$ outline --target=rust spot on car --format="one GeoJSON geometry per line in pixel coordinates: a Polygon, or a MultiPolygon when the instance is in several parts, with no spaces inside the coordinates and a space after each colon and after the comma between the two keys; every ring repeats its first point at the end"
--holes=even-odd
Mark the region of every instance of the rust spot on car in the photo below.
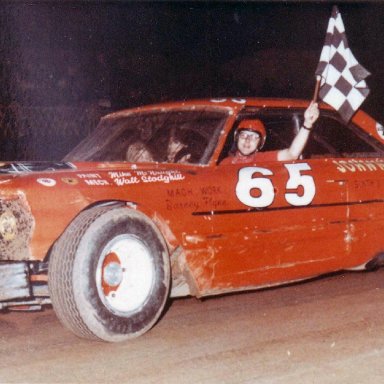
{"type": "Polygon", "coordinates": [[[31,254],[29,246],[35,223],[34,219],[27,201],[23,193],[19,192],[17,194],[11,195],[4,195],[0,196],[0,260],[26,260],[30,258],[31,254]]]}

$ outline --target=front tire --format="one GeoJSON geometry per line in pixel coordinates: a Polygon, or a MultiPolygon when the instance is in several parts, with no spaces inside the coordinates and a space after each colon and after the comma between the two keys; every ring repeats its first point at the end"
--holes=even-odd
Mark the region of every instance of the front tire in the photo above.
{"type": "Polygon", "coordinates": [[[83,212],[71,223],[53,247],[49,262],[49,287],[53,307],[60,321],[78,336],[93,339],[99,339],[111,342],[124,341],[141,335],[150,329],[159,318],[163,310],[169,293],[170,281],[170,272],[169,257],[162,236],[150,220],[141,213],[125,207],[96,207],[83,212]]]}

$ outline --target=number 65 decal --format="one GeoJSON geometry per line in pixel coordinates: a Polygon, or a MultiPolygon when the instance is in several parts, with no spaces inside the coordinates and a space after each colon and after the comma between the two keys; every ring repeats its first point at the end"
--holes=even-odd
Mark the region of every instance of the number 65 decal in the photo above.
{"type": "MultiPolygon", "coordinates": [[[[271,176],[274,174],[269,169],[258,167],[246,167],[239,170],[239,176],[236,188],[236,195],[241,202],[248,206],[258,208],[264,208],[269,206],[273,203],[275,196],[275,190],[272,181],[267,176],[271,176]],[[261,176],[255,177],[258,173],[261,176]]],[[[289,178],[286,185],[286,189],[285,198],[288,203],[294,206],[305,206],[311,203],[316,193],[316,189],[313,177],[309,175],[302,174],[302,172],[311,170],[309,164],[305,163],[298,163],[294,164],[284,164],[289,174],[289,178]],[[298,192],[301,186],[301,193],[298,192]]]]}

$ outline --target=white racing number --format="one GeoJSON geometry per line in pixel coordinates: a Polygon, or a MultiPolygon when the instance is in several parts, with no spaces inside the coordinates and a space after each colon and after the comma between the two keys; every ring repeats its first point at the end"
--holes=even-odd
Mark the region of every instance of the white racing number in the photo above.
{"type": "Polygon", "coordinates": [[[270,179],[265,177],[254,177],[255,174],[259,173],[263,176],[270,176],[274,174],[268,169],[257,167],[246,167],[241,169],[240,168],[238,182],[236,186],[236,194],[239,200],[244,204],[251,207],[266,207],[272,204],[274,197],[274,188],[270,179]],[[258,189],[258,193],[254,191],[258,189]]]}
{"type": "Polygon", "coordinates": [[[298,163],[296,164],[285,164],[289,174],[289,178],[286,185],[286,190],[295,190],[295,192],[287,192],[285,195],[286,201],[290,204],[294,206],[304,206],[309,205],[312,201],[315,195],[316,189],[313,177],[309,175],[304,175],[300,172],[311,170],[310,166],[306,163],[298,163]],[[302,187],[303,192],[299,194],[299,188],[302,187]]]}
{"type": "MultiPolygon", "coordinates": [[[[258,167],[246,167],[239,170],[238,181],[236,187],[236,196],[242,203],[250,207],[259,208],[264,208],[269,206],[273,203],[275,196],[275,189],[271,179],[267,176],[273,176],[273,172],[269,169],[258,167]]],[[[302,172],[311,170],[310,166],[306,163],[299,163],[295,164],[285,164],[289,177],[286,186],[285,200],[292,206],[305,206],[311,204],[316,192],[316,188],[313,177],[302,172]]]]}

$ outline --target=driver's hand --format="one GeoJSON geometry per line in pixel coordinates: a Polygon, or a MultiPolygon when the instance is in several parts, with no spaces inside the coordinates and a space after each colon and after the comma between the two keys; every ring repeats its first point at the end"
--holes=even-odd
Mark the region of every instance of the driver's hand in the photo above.
{"type": "Polygon", "coordinates": [[[313,101],[312,101],[306,110],[304,114],[304,126],[308,128],[312,128],[313,125],[317,120],[319,116],[320,112],[319,113],[318,103],[313,101]]]}

